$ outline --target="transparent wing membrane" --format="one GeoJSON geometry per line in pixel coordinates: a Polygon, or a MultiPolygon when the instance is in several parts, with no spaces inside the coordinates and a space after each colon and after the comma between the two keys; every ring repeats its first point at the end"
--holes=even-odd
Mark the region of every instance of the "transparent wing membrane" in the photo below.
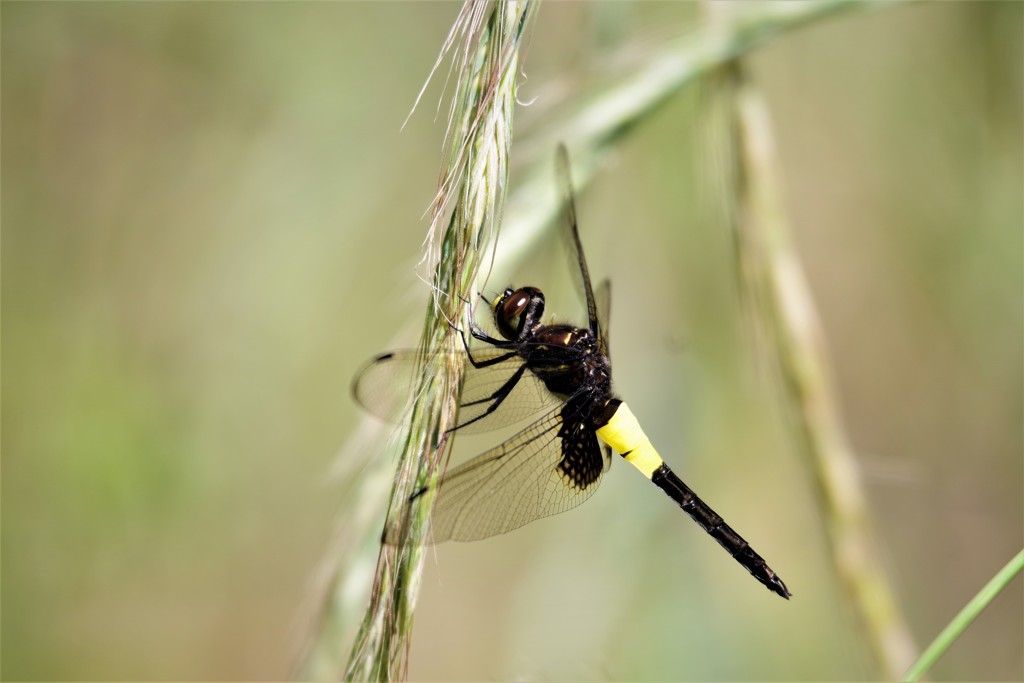
{"type": "MultiPolygon", "coordinates": [[[[516,423],[560,403],[560,399],[550,393],[534,373],[524,366],[522,359],[507,350],[494,348],[472,350],[473,359],[478,363],[494,361],[503,357],[508,359],[483,367],[475,367],[467,362],[460,401],[459,431],[465,433],[480,433],[516,423]]],[[[388,421],[398,422],[411,402],[419,380],[423,365],[422,357],[416,350],[401,350],[381,355],[371,360],[357,376],[353,391],[356,400],[369,412],[388,421]]]]}
{"type": "Polygon", "coordinates": [[[508,440],[447,473],[434,487],[438,495],[431,517],[432,541],[436,543],[448,540],[472,541],[511,531],[537,519],[566,511],[579,505],[589,498],[597,488],[608,463],[594,432],[573,419],[564,421],[561,407],[551,411],[508,440]]]}

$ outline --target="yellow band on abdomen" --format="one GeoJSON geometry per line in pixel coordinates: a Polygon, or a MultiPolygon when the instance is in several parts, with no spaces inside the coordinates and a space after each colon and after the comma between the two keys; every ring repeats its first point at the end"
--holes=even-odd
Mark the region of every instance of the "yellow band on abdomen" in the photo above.
{"type": "Polygon", "coordinates": [[[643,473],[646,477],[651,478],[656,470],[662,465],[663,461],[640,426],[638,421],[625,403],[621,403],[611,419],[602,427],[597,430],[597,434],[601,440],[621,455],[643,473]]]}

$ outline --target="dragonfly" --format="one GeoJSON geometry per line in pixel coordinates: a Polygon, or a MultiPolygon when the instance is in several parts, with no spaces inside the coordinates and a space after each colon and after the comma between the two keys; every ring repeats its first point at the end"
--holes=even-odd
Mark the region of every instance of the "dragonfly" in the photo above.
{"type": "MultiPolygon", "coordinates": [[[[452,433],[482,432],[531,420],[512,436],[449,471],[411,496],[410,506],[429,493],[436,495],[430,518],[432,542],[478,540],[508,532],[536,520],[572,509],[591,497],[611,465],[613,449],[667,495],[761,584],[787,600],[792,595],[782,580],[756,551],[672,471],[655,449],[627,404],[613,393],[607,329],[611,287],[607,279],[594,291],[577,225],[575,200],[566,149],[560,145],[556,156],[564,226],[578,267],[578,282],[587,306],[586,325],[544,321],[545,295],[536,287],[507,288],[489,303],[497,338],[472,321],[468,327],[475,346],[463,337],[466,370],[460,394],[458,422],[452,433]]],[[[421,352],[401,349],[376,356],[358,373],[353,388],[355,399],[368,411],[391,421],[399,420],[422,364],[421,352]]]]}

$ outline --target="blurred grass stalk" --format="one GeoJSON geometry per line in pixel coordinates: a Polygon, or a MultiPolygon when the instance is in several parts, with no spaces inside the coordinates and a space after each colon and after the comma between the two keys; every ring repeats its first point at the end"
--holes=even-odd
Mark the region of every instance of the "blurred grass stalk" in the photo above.
{"type": "Polygon", "coordinates": [[[570,152],[575,189],[581,192],[611,149],[639,123],[653,115],[684,87],[727,63],[788,32],[846,12],[901,5],[901,0],[820,0],[815,2],[759,1],[709,4],[726,5],[731,9],[728,22],[707,24],[699,30],[688,32],[656,52],[634,72],[614,82],[600,84],[595,91],[581,94],[572,101],[563,113],[552,114],[551,121],[525,140],[517,141],[517,158],[537,160],[523,176],[527,179],[509,198],[501,251],[496,257],[503,262],[519,259],[539,238],[543,230],[557,215],[556,193],[551,192],[550,155],[558,144],[565,144],[570,152]]]}
{"type": "Polygon", "coordinates": [[[446,139],[449,155],[435,202],[426,258],[433,271],[432,296],[427,309],[420,346],[424,355],[423,371],[407,437],[392,490],[387,525],[393,525],[394,544],[381,544],[370,603],[350,655],[345,680],[389,680],[406,678],[414,609],[418,595],[433,496],[427,496],[411,507],[408,501],[416,491],[431,483],[441,469],[448,442],[447,431],[455,422],[462,371],[459,336],[452,327],[465,317],[479,269],[481,248],[493,244],[504,206],[519,60],[519,45],[532,2],[477,0],[465,3],[441,54],[451,49],[461,35],[455,56],[458,74],[446,139]],[[437,229],[447,214],[449,223],[438,241],[437,229]]]}
{"type": "MultiPolygon", "coordinates": [[[[424,356],[421,377],[391,492],[387,525],[390,543],[380,545],[369,602],[343,674],[346,680],[389,680],[406,678],[414,609],[418,594],[432,501],[428,495],[410,507],[409,501],[414,492],[429,484],[442,467],[448,441],[446,432],[454,423],[461,376],[461,339],[452,327],[464,318],[479,269],[482,250],[493,244],[504,206],[521,38],[535,2],[470,0],[463,5],[434,69],[451,53],[457,75],[446,139],[448,154],[433,207],[425,261],[433,277],[420,346],[424,356]],[[447,216],[447,225],[442,235],[438,229],[447,216]]],[[[300,678],[337,679],[337,643],[331,642],[339,633],[332,611],[351,611],[344,603],[362,592],[348,590],[343,566],[336,566],[326,604],[299,672],[300,678]]],[[[348,529],[347,534],[370,534],[366,529],[348,529]]]]}
{"type": "Polygon", "coordinates": [[[871,532],[867,503],[860,472],[844,428],[832,386],[825,342],[813,301],[792,241],[783,200],[769,112],[762,98],[744,78],[740,64],[727,65],[734,110],[738,213],[734,225],[741,290],[759,336],[767,341],[773,365],[779,369],[783,382],[783,399],[794,420],[794,430],[809,473],[813,473],[834,564],[844,590],[859,619],[885,680],[897,680],[915,658],[916,648],[896,602],[871,532]]]}

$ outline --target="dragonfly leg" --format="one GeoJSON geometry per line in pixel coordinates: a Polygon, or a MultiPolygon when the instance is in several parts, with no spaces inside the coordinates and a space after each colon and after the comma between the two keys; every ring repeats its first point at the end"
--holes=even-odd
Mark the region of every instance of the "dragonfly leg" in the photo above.
{"type": "Polygon", "coordinates": [[[493,413],[510,394],[521,379],[527,367],[524,363],[510,377],[503,385],[492,394],[485,398],[465,404],[465,406],[479,405],[490,401],[490,404],[483,413],[453,428],[449,431],[454,431],[463,428],[476,422],[484,418],[493,413]]]}
{"type": "Polygon", "coordinates": [[[516,343],[512,341],[504,340],[490,336],[480,327],[471,321],[470,330],[472,337],[476,339],[492,345],[499,348],[515,348],[516,343]]]}
{"type": "Polygon", "coordinates": [[[473,357],[472,352],[467,339],[463,331],[459,330],[467,357],[471,365],[475,368],[482,368],[497,364],[508,360],[516,355],[516,351],[510,351],[506,354],[484,361],[478,361],[473,357]]]}

